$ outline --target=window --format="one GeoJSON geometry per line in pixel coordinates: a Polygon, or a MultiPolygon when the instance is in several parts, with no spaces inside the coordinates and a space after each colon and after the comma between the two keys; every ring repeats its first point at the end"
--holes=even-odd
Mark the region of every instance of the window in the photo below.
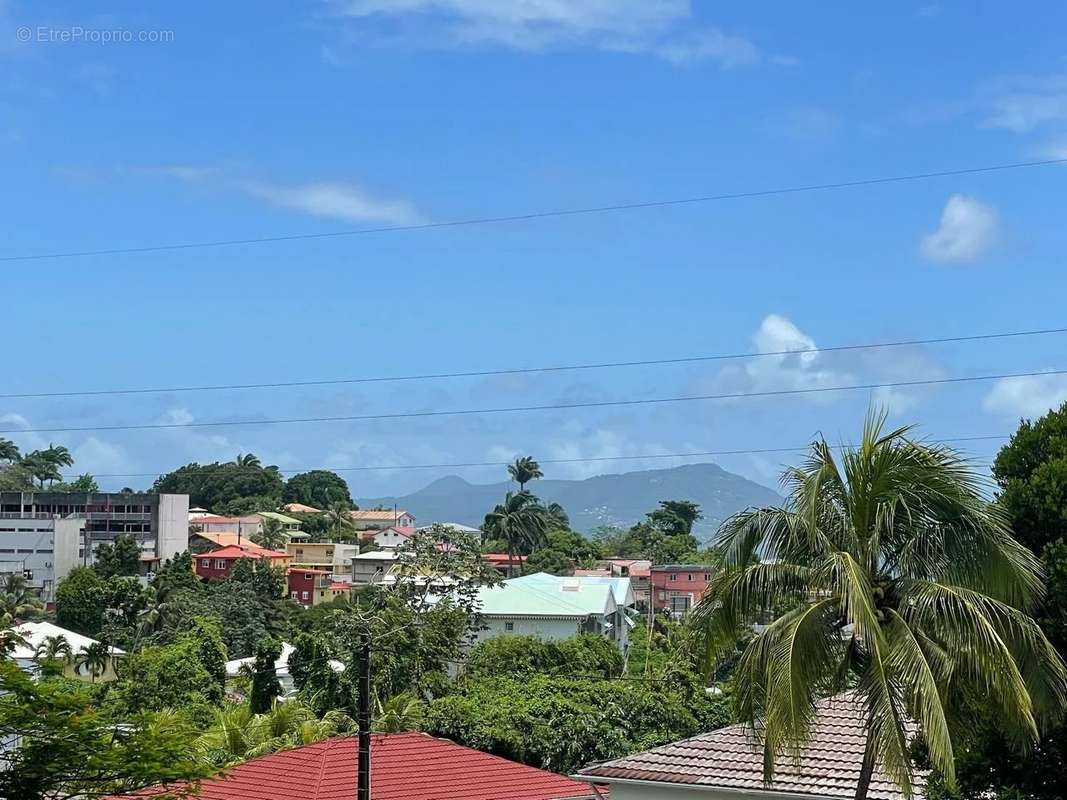
{"type": "Polygon", "coordinates": [[[505,631],[506,631],[510,632],[514,630],[514,623],[509,621],[510,622],[505,622],[505,631]]]}
{"type": "Polygon", "coordinates": [[[304,578],[306,581],[310,581],[313,579],[313,575],[310,573],[305,573],[304,578]]]}
{"type": "Polygon", "coordinates": [[[687,575],[687,580],[691,582],[692,580],[693,582],[693,576],[691,573],[687,575]]]}
{"type": "Polygon", "coordinates": [[[294,590],[295,591],[291,591],[291,598],[295,600],[298,599],[298,592],[294,590]]]}
{"type": "Polygon", "coordinates": [[[678,575],[673,573],[669,575],[669,580],[672,581],[676,581],[678,576],[676,576],[678,575]]]}
{"type": "Polygon", "coordinates": [[[222,559],[215,559],[215,569],[225,569],[227,565],[226,561],[222,559]]]}
{"type": "Polygon", "coordinates": [[[307,591],[302,591],[302,599],[307,600],[309,597],[309,592],[307,591]]]}

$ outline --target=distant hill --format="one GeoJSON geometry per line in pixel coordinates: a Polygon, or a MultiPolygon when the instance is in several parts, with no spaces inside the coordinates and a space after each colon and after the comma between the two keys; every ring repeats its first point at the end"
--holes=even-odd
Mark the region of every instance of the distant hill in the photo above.
{"type": "MultiPolygon", "coordinates": [[[[528,487],[546,503],[558,502],[568,511],[574,529],[586,533],[601,525],[629,526],[639,521],[663,499],[684,499],[699,503],[704,514],[695,531],[699,539],[706,540],[712,536],[722,521],[736,511],[755,505],[776,505],[782,499],[771,489],[709,463],[662,469],[603,475],[581,480],[537,480],[528,487]]],[[[485,514],[515,485],[504,482],[493,484],[472,484],[459,476],[444,477],[413,493],[397,497],[362,498],[357,501],[362,508],[397,506],[414,514],[420,523],[446,521],[480,527],[485,514]]]]}

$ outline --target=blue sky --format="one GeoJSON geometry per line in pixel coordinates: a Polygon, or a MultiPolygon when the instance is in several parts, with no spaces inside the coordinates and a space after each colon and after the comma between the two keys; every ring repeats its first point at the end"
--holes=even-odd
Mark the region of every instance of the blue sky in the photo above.
{"type": "MultiPolygon", "coordinates": [[[[1049,2],[1012,10],[995,3],[897,3],[855,15],[853,4],[715,4],[662,0],[542,0],[505,4],[482,0],[377,0],[257,4],[29,3],[0,0],[0,256],[334,231],[753,190],[1067,156],[1067,7],[1049,2]]],[[[2,263],[9,354],[2,393],[319,379],[658,358],[1064,326],[1065,167],[1054,166],[873,187],[514,223],[233,247],[2,263]]],[[[798,446],[820,431],[838,441],[852,437],[872,399],[932,437],[1008,434],[1019,420],[1067,399],[1067,377],[1052,375],[998,382],[755,400],[363,423],[11,435],[24,448],[60,441],[75,451],[78,472],[149,473],[252,451],[286,469],[502,460],[518,452],[551,459],[798,446]]],[[[0,400],[2,427],[13,429],[396,412],[794,388],[1065,368],[1062,335],[979,343],[546,375],[264,391],[0,400]]],[[[350,472],[357,496],[411,490],[448,471],[479,481],[500,478],[500,469],[350,472]]],[[[787,456],[750,454],[716,459],[727,468],[770,484],[787,456]]],[[[550,477],[574,477],[678,462],[664,460],[548,465],[550,477]]],[[[996,441],[967,445],[980,461],[995,453],[996,441]]],[[[115,477],[105,486],[146,485],[150,477],[115,477]]]]}

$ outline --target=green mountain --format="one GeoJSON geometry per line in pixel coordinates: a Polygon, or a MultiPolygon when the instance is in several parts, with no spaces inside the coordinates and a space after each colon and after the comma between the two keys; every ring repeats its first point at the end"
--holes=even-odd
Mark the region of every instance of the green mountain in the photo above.
{"type": "MultiPolygon", "coordinates": [[[[537,480],[527,487],[545,502],[558,502],[568,511],[574,529],[587,533],[601,525],[629,526],[639,521],[663,499],[686,499],[700,504],[704,515],[694,532],[702,541],[711,538],[720,523],[731,514],[750,506],[777,505],[781,499],[773,490],[709,463],[597,476],[582,480],[537,480]]],[[[397,506],[414,514],[421,525],[440,520],[479,527],[486,513],[515,485],[504,481],[496,484],[472,484],[459,476],[446,476],[411,494],[396,497],[362,498],[357,501],[362,508],[397,506]]]]}

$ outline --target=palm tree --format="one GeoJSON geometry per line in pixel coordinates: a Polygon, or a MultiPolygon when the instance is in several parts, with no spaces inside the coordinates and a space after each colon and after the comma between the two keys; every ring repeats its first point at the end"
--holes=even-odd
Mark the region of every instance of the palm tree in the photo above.
{"type": "Polygon", "coordinates": [[[214,711],[212,725],[197,739],[197,747],[215,764],[225,768],[249,759],[287,748],[312,743],[337,734],[354,730],[355,722],[340,711],[330,711],[318,720],[310,709],[297,700],[280,702],[276,700],[269,711],[263,714],[254,714],[247,703],[228,706],[214,711]]]}
{"type": "Polygon", "coordinates": [[[283,550],[288,540],[283,523],[276,519],[268,517],[262,519],[260,531],[252,536],[251,539],[254,543],[266,548],[274,550],[283,550]]]}
{"type": "Polygon", "coordinates": [[[816,699],[851,685],[866,714],[867,741],[855,797],[865,799],[876,762],[909,795],[913,784],[909,748],[909,719],[919,723],[932,763],[952,785],[954,778],[953,734],[962,724],[964,706],[980,703],[993,707],[998,718],[1024,741],[1035,741],[1049,714],[1060,711],[1067,697],[1067,669],[1027,611],[1041,595],[1042,580],[1037,559],[1011,537],[1004,512],[986,501],[979,478],[956,451],[910,439],[906,427],[883,433],[885,414],[870,414],[859,445],[835,460],[833,448],[822,439],[813,443],[805,463],[782,474],[787,497],[783,508],[749,509],[723,524],[716,546],[722,562],[694,616],[712,656],[729,649],[762,615],[775,608],[781,613],[748,643],[738,664],[735,680],[737,708],[763,742],[766,781],[773,779],[775,759],[785,752],[796,753],[811,734],[816,699]]]}
{"type": "Polygon", "coordinates": [[[563,506],[555,501],[546,505],[546,513],[551,523],[561,530],[569,530],[570,526],[569,516],[563,506]]]}
{"type": "Polygon", "coordinates": [[[261,461],[257,456],[251,453],[246,454],[238,454],[234,462],[237,466],[255,468],[261,467],[261,461]]]}
{"type": "Polygon", "coordinates": [[[75,660],[76,667],[79,671],[83,669],[87,671],[91,678],[91,682],[95,683],[96,678],[105,672],[110,661],[110,648],[106,643],[97,641],[82,647],[75,660]]]}
{"type": "Polygon", "coordinates": [[[14,629],[8,628],[0,630],[0,660],[5,660],[17,649],[25,647],[29,644],[24,637],[14,629]]]}
{"type": "Polygon", "coordinates": [[[532,456],[525,456],[516,459],[514,463],[508,465],[507,470],[510,477],[519,484],[520,492],[525,491],[525,484],[532,480],[542,478],[543,473],[537,461],[532,456]]]}
{"type": "Polygon", "coordinates": [[[499,504],[485,517],[483,525],[483,535],[488,539],[501,539],[506,542],[509,559],[509,577],[515,573],[514,556],[521,552],[529,552],[544,542],[548,518],[546,511],[531,493],[524,491],[515,493],[508,492],[503,503],[499,504]]]}
{"type": "Polygon", "coordinates": [[[8,624],[19,618],[40,610],[43,606],[36,592],[28,583],[26,579],[22,574],[15,572],[4,573],[2,583],[0,583],[0,624],[8,624]]]}
{"type": "Polygon", "coordinates": [[[351,514],[351,509],[348,504],[342,501],[334,501],[324,512],[328,530],[334,540],[341,540],[354,529],[354,523],[351,514]]]}
{"type": "Polygon", "coordinates": [[[423,705],[415,695],[409,692],[404,692],[391,698],[383,704],[379,699],[377,706],[377,713],[373,722],[373,729],[378,732],[395,733],[418,730],[423,718],[423,705]]]}
{"type": "Polygon", "coordinates": [[[0,438],[0,461],[14,462],[19,460],[21,456],[19,449],[14,442],[6,439],[0,438]]]}
{"type": "Polygon", "coordinates": [[[45,637],[35,649],[34,654],[34,660],[38,662],[45,661],[60,661],[67,663],[72,659],[73,652],[70,644],[64,636],[58,635],[45,637]]]}

